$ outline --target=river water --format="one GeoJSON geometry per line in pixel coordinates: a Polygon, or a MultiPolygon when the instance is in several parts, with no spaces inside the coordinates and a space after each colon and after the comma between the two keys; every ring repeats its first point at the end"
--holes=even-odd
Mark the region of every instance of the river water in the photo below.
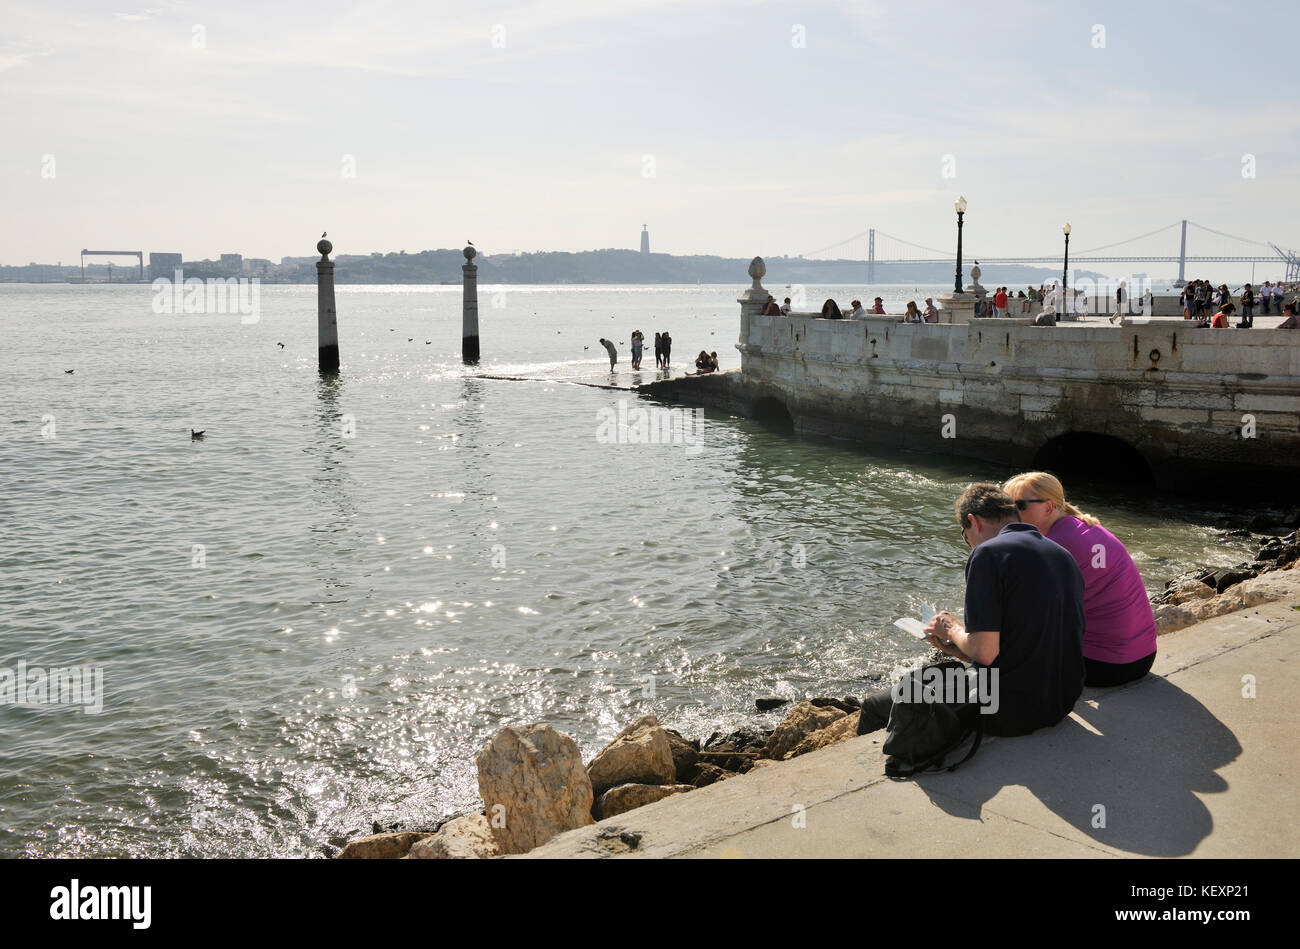
{"type": "MultiPolygon", "coordinates": [[[[677,372],[702,348],[717,350],[724,369],[737,366],[738,287],[481,287],[483,366],[468,372],[459,365],[460,287],[339,287],[341,377],[323,382],[316,372],[314,287],[262,286],[259,315],[155,313],[149,286],[0,285],[0,321],[5,353],[0,415],[0,669],[95,666],[103,673],[102,707],[0,704],[0,856],[315,856],[378,822],[427,823],[478,804],[473,757],[501,725],[545,721],[574,736],[588,758],[632,718],[649,710],[690,737],[781,715],[752,713],[755,695],[856,694],[920,656],[920,646],[890,624],[928,602],[959,610],[965,554],[951,504],[966,482],[1004,477],[1004,471],[770,433],[754,422],[709,413],[694,443],[615,443],[601,435],[604,415],[649,404],[617,388],[656,378],[651,351],[640,374],[627,367],[627,336],[671,329],[677,372]],[[624,354],[611,374],[599,337],[617,339],[624,354]]],[[[1246,545],[1221,541],[1213,511],[1067,484],[1075,500],[1124,539],[1152,589],[1188,566],[1244,560],[1246,545]]],[[[891,307],[943,288],[878,288],[891,307]]],[[[808,299],[847,299],[861,288],[808,288],[808,299]]]]}

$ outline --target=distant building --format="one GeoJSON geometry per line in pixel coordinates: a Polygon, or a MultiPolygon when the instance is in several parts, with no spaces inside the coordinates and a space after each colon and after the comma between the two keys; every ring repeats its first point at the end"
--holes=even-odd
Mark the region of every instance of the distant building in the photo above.
{"type": "Polygon", "coordinates": [[[640,236],[640,253],[648,255],[650,252],[650,247],[648,230],[648,226],[643,224],[643,230],[640,236]]]}
{"type": "Polygon", "coordinates": [[[176,270],[182,269],[182,253],[159,253],[149,252],[149,269],[151,279],[168,278],[173,278],[176,270]]]}
{"type": "Polygon", "coordinates": [[[268,259],[254,258],[245,258],[243,262],[243,272],[247,274],[258,276],[267,274],[273,266],[272,262],[268,259]]]}
{"type": "Polygon", "coordinates": [[[241,254],[221,254],[219,260],[219,265],[222,270],[228,273],[235,274],[243,273],[243,259],[241,254]]]}

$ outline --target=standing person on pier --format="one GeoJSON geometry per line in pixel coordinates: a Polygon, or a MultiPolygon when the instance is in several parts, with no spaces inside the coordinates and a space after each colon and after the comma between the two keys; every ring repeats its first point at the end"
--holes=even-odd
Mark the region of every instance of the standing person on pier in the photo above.
{"type": "Polygon", "coordinates": [[[1007,314],[1008,297],[1004,287],[998,287],[995,293],[993,301],[994,311],[995,318],[1005,318],[1007,314]]]}
{"type": "Polygon", "coordinates": [[[1125,293],[1126,281],[1121,281],[1116,290],[1116,308],[1114,313],[1110,318],[1109,322],[1113,324],[1118,320],[1122,320],[1125,310],[1125,293]]]}
{"type": "Polygon", "coordinates": [[[1240,302],[1242,307],[1242,321],[1238,324],[1238,328],[1251,328],[1253,325],[1253,311],[1255,304],[1255,295],[1251,284],[1246,283],[1240,298],[1240,302]]]}
{"type": "Polygon", "coordinates": [[[632,333],[631,341],[632,367],[635,370],[640,370],[640,366],[644,344],[644,337],[641,331],[637,330],[632,333]]]}
{"type": "Polygon", "coordinates": [[[663,368],[663,349],[661,333],[656,331],[654,341],[654,348],[656,367],[658,369],[663,368]]]}
{"type": "Polygon", "coordinates": [[[933,298],[926,298],[925,302],[927,305],[923,312],[923,318],[925,323],[938,323],[938,311],[933,302],[933,298]]]}
{"type": "Polygon", "coordinates": [[[617,359],[617,350],[614,343],[602,337],[599,341],[605,348],[609,356],[611,372],[615,367],[617,359]]]}
{"type": "Polygon", "coordinates": [[[665,331],[662,336],[663,356],[663,368],[668,370],[670,361],[672,339],[669,333],[665,331]]]}

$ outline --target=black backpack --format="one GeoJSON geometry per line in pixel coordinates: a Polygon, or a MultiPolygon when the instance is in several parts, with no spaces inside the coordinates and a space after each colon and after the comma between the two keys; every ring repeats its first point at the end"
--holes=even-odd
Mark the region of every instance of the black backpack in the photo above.
{"type": "MultiPolygon", "coordinates": [[[[895,700],[890,710],[886,739],[882,749],[887,756],[885,770],[886,776],[907,778],[928,771],[952,771],[970,759],[979,748],[983,733],[983,714],[975,714],[975,725],[964,724],[957,712],[958,707],[939,701],[931,701],[922,688],[923,668],[908,671],[900,685],[903,695],[921,694],[925,700],[918,702],[895,700]],[[956,763],[945,767],[945,760],[974,734],[970,750],[956,763]]],[[[952,659],[927,668],[965,668],[961,662],[952,659]]]]}

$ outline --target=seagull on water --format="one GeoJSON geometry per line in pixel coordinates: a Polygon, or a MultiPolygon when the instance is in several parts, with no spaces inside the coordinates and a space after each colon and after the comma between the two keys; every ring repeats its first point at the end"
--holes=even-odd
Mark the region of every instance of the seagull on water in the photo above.
{"type": "Polygon", "coordinates": [[[75,369],[67,369],[69,370],[65,370],[65,374],[73,374],[75,371],[75,369]]]}
{"type": "Polygon", "coordinates": [[[279,342],[278,341],[277,346],[282,349],[285,348],[285,344],[283,342],[279,342]]]}
{"type": "Polygon", "coordinates": [[[203,438],[205,434],[205,430],[203,431],[196,431],[191,428],[190,436],[192,440],[199,440],[203,438]]]}

